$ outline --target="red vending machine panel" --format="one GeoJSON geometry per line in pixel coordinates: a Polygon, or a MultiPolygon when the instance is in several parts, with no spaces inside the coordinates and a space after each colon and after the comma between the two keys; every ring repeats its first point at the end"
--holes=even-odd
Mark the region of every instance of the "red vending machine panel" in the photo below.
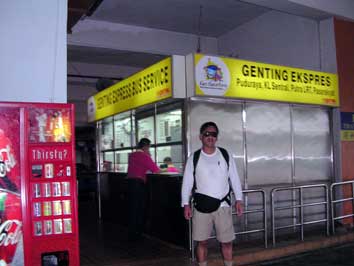
{"type": "MultiPolygon", "coordinates": [[[[14,165],[12,173],[19,178],[6,186],[7,197],[16,203],[16,195],[18,204],[12,203],[14,209],[17,205],[21,215],[17,215],[23,229],[20,237],[13,243],[22,246],[22,263],[14,260],[21,257],[15,252],[9,256],[13,256],[13,263],[7,261],[5,265],[31,265],[51,266],[62,265],[79,266],[78,228],[77,205],[76,177],[75,164],[73,106],[68,104],[27,104],[23,103],[13,104],[0,103],[0,107],[9,105],[17,111],[17,122],[17,129],[12,129],[16,134],[10,134],[13,139],[14,147],[7,145],[10,153],[13,148],[15,153],[20,156],[7,155],[12,161],[7,165],[14,165]]],[[[0,211],[1,209],[1,193],[0,195],[0,211]]]]}
{"type": "Polygon", "coordinates": [[[23,221],[21,201],[22,182],[21,181],[21,167],[20,156],[21,150],[20,125],[21,109],[17,107],[3,106],[0,105],[0,265],[24,265],[23,232],[23,221]]]}

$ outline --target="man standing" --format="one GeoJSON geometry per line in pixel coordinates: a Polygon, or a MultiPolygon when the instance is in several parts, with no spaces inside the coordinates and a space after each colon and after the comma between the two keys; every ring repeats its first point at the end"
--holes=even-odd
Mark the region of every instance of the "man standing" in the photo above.
{"type": "Polygon", "coordinates": [[[216,143],[219,131],[217,125],[213,122],[205,122],[200,129],[200,138],[202,146],[198,160],[195,159],[195,152],[188,158],[184,174],[182,188],[182,207],[184,207],[184,217],[188,220],[192,217],[193,233],[193,240],[198,241],[196,253],[199,266],[207,266],[207,241],[212,231],[214,225],[217,239],[221,244],[221,248],[225,266],[232,266],[232,242],[235,238],[232,215],[232,209],[229,203],[225,199],[230,190],[230,185],[235,194],[236,199],[235,208],[237,215],[242,215],[243,211],[242,199],[242,189],[234,160],[230,157],[228,162],[226,161],[223,149],[216,147],[216,143]],[[210,213],[199,212],[195,207],[193,213],[190,204],[193,189],[198,193],[222,200],[220,206],[217,210],[210,213]]]}
{"type": "Polygon", "coordinates": [[[146,176],[147,172],[157,173],[161,171],[150,156],[149,147],[150,149],[150,140],[146,138],[142,138],[138,143],[137,150],[129,155],[128,164],[128,171],[127,175],[128,181],[128,204],[129,202],[128,226],[129,236],[130,240],[137,240],[141,238],[144,226],[145,221],[144,220],[145,216],[146,188],[147,177],[146,176]]]}

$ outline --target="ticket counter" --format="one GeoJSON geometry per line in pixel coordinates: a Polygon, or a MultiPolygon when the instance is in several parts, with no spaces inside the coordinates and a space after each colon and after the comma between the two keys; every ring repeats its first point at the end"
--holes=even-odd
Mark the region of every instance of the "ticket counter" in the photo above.
{"type": "MultiPolygon", "coordinates": [[[[188,243],[188,224],[185,220],[183,214],[183,210],[180,206],[180,193],[182,181],[182,176],[177,174],[171,174],[166,173],[161,175],[148,175],[147,182],[147,193],[146,204],[147,202],[146,214],[145,233],[171,243],[181,246],[187,247],[188,243]]],[[[127,181],[125,174],[117,173],[100,173],[102,216],[103,219],[109,220],[127,227],[127,218],[128,208],[127,181]]]]}

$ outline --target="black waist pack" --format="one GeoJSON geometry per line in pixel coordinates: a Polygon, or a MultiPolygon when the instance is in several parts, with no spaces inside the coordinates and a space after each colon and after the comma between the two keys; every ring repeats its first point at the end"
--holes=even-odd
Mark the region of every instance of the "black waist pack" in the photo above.
{"type": "Polygon", "coordinates": [[[219,207],[221,203],[223,200],[218,199],[204,194],[199,193],[195,193],[193,198],[194,206],[199,212],[206,213],[210,213],[216,211],[219,207]]]}

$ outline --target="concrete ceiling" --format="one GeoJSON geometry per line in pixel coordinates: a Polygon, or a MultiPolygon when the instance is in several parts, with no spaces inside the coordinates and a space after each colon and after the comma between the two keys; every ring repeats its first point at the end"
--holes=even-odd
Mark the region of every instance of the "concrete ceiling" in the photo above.
{"type": "Polygon", "coordinates": [[[92,19],[124,24],[154,28],[177,32],[194,34],[211,37],[218,37],[239,26],[273,9],[314,19],[324,19],[328,14],[284,0],[249,1],[223,0],[214,1],[210,0],[145,0],[141,1],[121,0],[104,0],[91,17],[92,19]]]}
{"type": "Polygon", "coordinates": [[[263,7],[248,4],[243,2],[232,0],[220,0],[216,1],[206,0],[151,0],[147,1],[115,0],[104,0],[91,18],[97,20],[102,20],[111,22],[159,29],[177,32],[194,34],[212,37],[217,37],[254,18],[268,11],[268,9],[263,7]]]}
{"type": "MultiPolygon", "coordinates": [[[[90,6],[95,8],[91,8],[86,15],[90,20],[102,21],[164,30],[210,37],[216,38],[241,25],[269,11],[274,10],[318,20],[331,16],[329,14],[285,0],[220,0],[216,1],[208,0],[142,0],[138,1],[126,0],[96,0],[96,2],[90,1],[90,6]]],[[[162,59],[163,55],[150,54],[99,48],[94,48],[79,46],[68,46],[68,62],[76,62],[100,64],[109,64],[112,62],[119,62],[119,65],[124,65],[144,68],[162,59]]],[[[70,8],[67,21],[71,21],[71,17],[76,9],[70,8]]],[[[75,2],[81,5],[82,0],[71,0],[71,6],[75,6],[75,2]]],[[[85,23],[85,14],[81,19],[81,23],[85,23]]]]}

